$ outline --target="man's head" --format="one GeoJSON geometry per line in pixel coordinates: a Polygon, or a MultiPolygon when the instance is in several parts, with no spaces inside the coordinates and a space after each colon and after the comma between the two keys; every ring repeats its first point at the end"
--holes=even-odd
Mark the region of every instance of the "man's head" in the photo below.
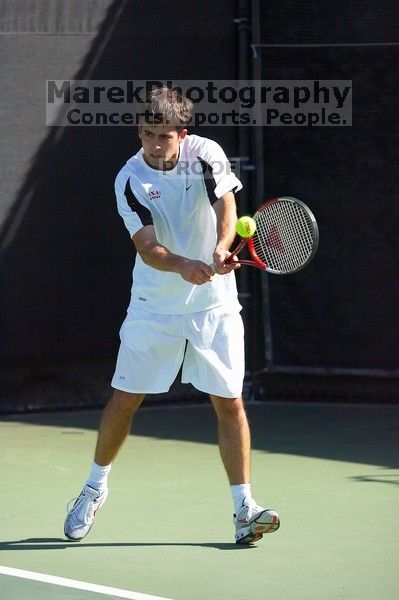
{"type": "Polygon", "coordinates": [[[154,125],[160,124],[174,126],[178,132],[187,127],[191,122],[193,114],[193,105],[191,100],[181,94],[177,88],[171,88],[163,87],[151,91],[147,97],[141,120],[141,124],[154,125]]]}
{"type": "Polygon", "coordinates": [[[139,127],[139,136],[142,142],[144,158],[151,167],[164,170],[170,169],[174,167],[179,157],[179,146],[187,134],[186,126],[191,122],[193,110],[192,102],[187,98],[181,95],[177,89],[161,88],[152,91],[147,98],[144,110],[141,117],[141,123],[139,127]]]}

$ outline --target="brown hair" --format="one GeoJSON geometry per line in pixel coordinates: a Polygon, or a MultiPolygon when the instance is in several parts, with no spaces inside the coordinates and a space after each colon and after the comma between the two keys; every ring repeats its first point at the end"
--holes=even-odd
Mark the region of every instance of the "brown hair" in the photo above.
{"type": "Polygon", "coordinates": [[[143,124],[147,124],[151,125],[158,124],[162,124],[175,126],[177,131],[184,129],[192,120],[193,112],[193,104],[190,99],[186,97],[176,88],[162,87],[164,88],[158,88],[149,93],[146,99],[145,111],[142,117],[143,124]]]}

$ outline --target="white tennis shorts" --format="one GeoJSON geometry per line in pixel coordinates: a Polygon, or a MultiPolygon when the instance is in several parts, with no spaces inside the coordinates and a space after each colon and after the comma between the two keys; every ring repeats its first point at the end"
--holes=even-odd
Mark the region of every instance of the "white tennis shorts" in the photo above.
{"type": "Polygon", "coordinates": [[[182,383],[189,383],[202,392],[223,397],[237,397],[241,395],[244,375],[244,329],[241,316],[238,312],[226,313],[226,308],[219,307],[197,313],[173,315],[162,315],[134,309],[134,314],[128,316],[121,327],[120,334],[121,342],[115,371],[111,384],[113,388],[132,393],[153,394],[167,392],[174,381],[182,364],[182,383]]]}

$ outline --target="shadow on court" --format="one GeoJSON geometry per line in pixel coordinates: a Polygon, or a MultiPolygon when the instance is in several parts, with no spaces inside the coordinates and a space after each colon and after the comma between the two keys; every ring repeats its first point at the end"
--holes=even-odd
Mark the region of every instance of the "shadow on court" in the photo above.
{"type": "Polygon", "coordinates": [[[29,539],[6,541],[0,542],[0,551],[21,550],[62,550],[74,548],[107,547],[107,548],[120,547],[195,547],[212,548],[220,550],[250,550],[255,548],[255,545],[241,545],[233,543],[194,543],[190,542],[184,543],[167,542],[137,543],[79,543],[67,542],[62,538],[29,538],[29,539]]]}
{"type": "MultiPolygon", "coordinates": [[[[274,453],[304,456],[381,466],[390,469],[399,468],[399,407],[395,405],[366,405],[258,402],[246,405],[252,433],[252,445],[255,450],[274,453]]],[[[154,438],[186,441],[209,444],[217,444],[217,423],[210,403],[196,406],[159,407],[144,405],[136,415],[133,431],[134,435],[154,438]]],[[[61,428],[61,435],[76,436],[76,444],[79,444],[79,436],[86,430],[97,430],[101,412],[96,411],[44,413],[3,417],[4,422],[16,422],[34,425],[55,426],[61,428]]],[[[385,483],[397,486],[398,481],[384,473],[379,476],[353,478],[360,483],[365,482],[385,483]]]]}

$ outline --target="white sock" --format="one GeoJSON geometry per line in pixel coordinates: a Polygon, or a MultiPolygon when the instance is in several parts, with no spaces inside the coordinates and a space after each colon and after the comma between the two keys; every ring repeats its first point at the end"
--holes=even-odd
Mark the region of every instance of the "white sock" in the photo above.
{"type": "Polygon", "coordinates": [[[253,502],[252,497],[251,490],[251,486],[249,483],[243,484],[231,485],[231,490],[234,506],[235,513],[238,514],[243,504],[249,504],[253,502]]]}
{"type": "Polygon", "coordinates": [[[101,492],[107,487],[107,483],[108,475],[111,469],[112,464],[105,466],[97,465],[94,461],[88,478],[86,484],[95,489],[101,492]]]}

